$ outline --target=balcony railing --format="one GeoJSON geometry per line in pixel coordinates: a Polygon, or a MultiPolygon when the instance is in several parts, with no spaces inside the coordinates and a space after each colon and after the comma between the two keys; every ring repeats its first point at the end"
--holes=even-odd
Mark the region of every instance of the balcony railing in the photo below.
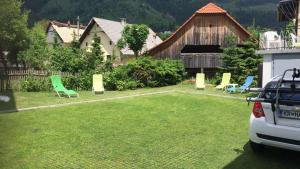
{"type": "Polygon", "coordinates": [[[288,35],[290,36],[284,36],[281,32],[280,36],[277,32],[273,31],[268,31],[270,32],[261,33],[260,36],[259,45],[261,50],[266,50],[283,49],[281,50],[288,49],[300,48],[300,38],[293,34],[288,35]]]}

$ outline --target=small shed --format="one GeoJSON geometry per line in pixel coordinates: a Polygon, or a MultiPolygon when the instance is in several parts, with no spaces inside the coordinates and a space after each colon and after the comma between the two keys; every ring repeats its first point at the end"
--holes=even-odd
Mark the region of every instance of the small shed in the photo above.
{"type": "Polygon", "coordinates": [[[207,74],[213,75],[222,64],[221,57],[222,47],[226,46],[225,41],[226,35],[233,35],[237,37],[236,44],[241,44],[250,37],[250,33],[231,16],[230,16],[228,12],[220,7],[212,3],[210,3],[195,12],[194,14],[167,39],[159,45],[149,50],[148,53],[158,59],[170,58],[173,59],[182,59],[187,70],[191,74],[203,71],[207,74]]]}

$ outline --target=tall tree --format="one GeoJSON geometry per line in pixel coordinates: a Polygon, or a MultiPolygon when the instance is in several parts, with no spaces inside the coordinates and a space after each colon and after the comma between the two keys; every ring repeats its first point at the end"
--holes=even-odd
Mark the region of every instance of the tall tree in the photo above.
{"type": "Polygon", "coordinates": [[[4,58],[4,53],[8,53],[8,59],[12,62],[17,62],[16,55],[17,57],[18,52],[26,48],[26,44],[28,44],[27,37],[28,27],[27,29],[28,12],[25,11],[25,12],[21,10],[22,2],[19,0],[1,0],[0,11],[0,58],[2,58],[3,63],[6,69],[6,64],[3,58],[4,58]]]}
{"type": "Polygon", "coordinates": [[[31,68],[38,69],[42,69],[47,68],[46,64],[48,63],[49,57],[49,51],[48,44],[46,40],[46,37],[44,29],[42,25],[40,24],[36,24],[29,32],[29,48],[19,53],[18,58],[18,59],[24,63],[25,63],[26,67],[31,68]]]}
{"type": "Polygon", "coordinates": [[[134,53],[136,59],[142,50],[144,45],[145,45],[149,32],[149,28],[145,25],[141,24],[142,25],[135,24],[133,25],[126,25],[122,33],[122,37],[118,42],[118,46],[121,50],[122,49],[128,46],[134,53]]]}
{"type": "Polygon", "coordinates": [[[241,84],[242,83],[243,83],[245,79],[248,75],[252,75],[256,77],[257,80],[258,76],[258,67],[262,62],[262,56],[255,53],[258,47],[258,43],[250,41],[243,42],[245,43],[241,46],[232,45],[232,43],[225,48],[224,49],[223,58],[222,56],[223,63],[222,72],[230,72],[232,75],[232,82],[241,84]]]}

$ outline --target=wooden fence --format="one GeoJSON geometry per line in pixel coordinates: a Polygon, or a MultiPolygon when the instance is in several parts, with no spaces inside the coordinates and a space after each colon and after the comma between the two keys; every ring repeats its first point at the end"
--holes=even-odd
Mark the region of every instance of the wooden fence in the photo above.
{"type": "Polygon", "coordinates": [[[3,91],[8,89],[12,89],[14,83],[16,84],[26,80],[26,79],[30,77],[34,78],[38,80],[47,80],[52,75],[59,75],[62,77],[68,77],[73,76],[78,77],[81,75],[78,73],[74,74],[66,72],[51,71],[43,70],[9,70],[5,71],[1,70],[0,73],[0,91],[3,91]]]}

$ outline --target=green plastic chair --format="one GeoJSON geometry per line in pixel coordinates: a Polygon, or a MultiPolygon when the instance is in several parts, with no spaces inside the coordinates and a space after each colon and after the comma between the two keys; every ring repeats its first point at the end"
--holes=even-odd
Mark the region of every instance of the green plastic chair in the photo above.
{"type": "Polygon", "coordinates": [[[70,90],[66,89],[62,83],[61,78],[61,76],[57,75],[53,75],[52,77],[51,75],[51,80],[54,91],[56,92],[59,97],[62,97],[64,95],[69,97],[69,98],[73,96],[75,96],[79,97],[79,94],[73,90],[70,90]]]}
{"type": "Polygon", "coordinates": [[[103,78],[104,77],[100,74],[97,74],[93,75],[93,88],[92,90],[93,94],[100,93],[104,93],[103,78]]]}
{"type": "Polygon", "coordinates": [[[224,73],[223,76],[221,84],[216,87],[216,89],[221,90],[227,89],[225,88],[230,84],[231,74],[232,73],[224,73]]]}
{"type": "Polygon", "coordinates": [[[196,78],[196,89],[205,89],[205,74],[203,73],[197,73],[196,78]]]}

